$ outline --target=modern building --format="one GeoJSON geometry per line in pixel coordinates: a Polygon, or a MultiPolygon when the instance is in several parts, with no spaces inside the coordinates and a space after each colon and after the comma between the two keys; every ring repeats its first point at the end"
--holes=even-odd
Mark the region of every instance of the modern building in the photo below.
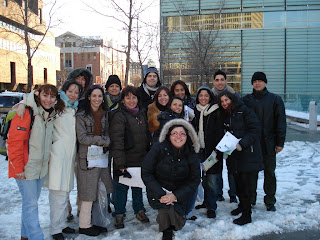
{"type": "Polygon", "coordinates": [[[69,73],[69,72],[77,68],[86,68],[91,71],[94,76],[94,83],[99,84],[105,84],[109,75],[115,74],[118,75],[121,80],[124,80],[125,60],[125,54],[119,51],[120,47],[115,44],[112,39],[111,41],[99,36],[79,36],[70,32],[66,32],[56,38],[56,46],[61,48],[60,57],[60,70],[57,74],[58,79],[63,83],[69,73]]]}
{"type": "Polygon", "coordinates": [[[302,102],[314,98],[320,100],[320,1],[316,0],[185,0],[164,0],[160,2],[161,32],[161,69],[165,84],[169,84],[173,81],[179,79],[192,84],[194,90],[201,84],[207,83],[212,84],[213,74],[217,69],[221,69],[227,73],[229,84],[243,95],[252,91],[251,80],[252,74],[257,71],[262,71],[266,73],[268,80],[268,89],[282,96],[287,100],[291,98],[299,98],[302,102]]]}
{"type": "Polygon", "coordinates": [[[0,6],[0,67],[1,71],[0,86],[0,90],[13,90],[22,91],[26,89],[28,82],[28,73],[27,68],[28,64],[27,49],[25,34],[27,31],[32,57],[31,65],[32,73],[32,87],[39,84],[50,83],[56,86],[56,71],[59,70],[59,48],[55,47],[54,36],[49,32],[46,33],[46,24],[43,18],[42,7],[42,0],[31,0],[27,1],[21,0],[2,0],[0,6]],[[26,9],[26,2],[28,3],[26,9]],[[26,16],[28,20],[26,21],[26,16]]]}

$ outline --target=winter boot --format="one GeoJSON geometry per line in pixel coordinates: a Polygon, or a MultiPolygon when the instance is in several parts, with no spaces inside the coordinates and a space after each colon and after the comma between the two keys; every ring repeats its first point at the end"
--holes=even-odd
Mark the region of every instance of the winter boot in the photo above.
{"type": "Polygon", "coordinates": [[[104,233],[108,232],[108,231],[106,227],[96,226],[98,225],[94,225],[92,226],[100,231],[100,233],[104,233]]]}
{"type": "Polygon", "coordinates": [[[118,214],[114,216],[114,226],[117,230],[118,229],[124,228],[124,214],[118,214]]]}
{"type": "Polygon", "coordinates": [[[173,230],[170,228],[169,228],[163,231],[163,233],[162,240],[172,240],[173,238],[173,230]]]}
{"type": "Polygon", "coordinates": [[[208,210],[207,211],[207,217],[210,218],[216,218],[216,215],[215,210],[210,210],[212,209],[208,210]]]}
{"type": "Polygon", "coordinates": [[[74,234],[76,232],[75,229],[68,227],[67,227],[63,229],[62,232],[68,234],[74,234]]]}
{"type": "Polygon", "coordinates": [[[52,235],[52,238],[55,240],[64,240],[65,239],[63,234],[61,233],[56,234],[52,235]]]}
{"type": "Polygon", "coordinates": [[[21,237],[21,240],[28,240],[28,238],[26,237],[21,237]]]}
{"type": "Polygon", "coordinates": [[[219,194],[218,197],[218,201],[225,201],[225,197],[224,199],[223,195],[219,194]]]}
{"type": "Polygon", "coordinates": [[[241,226],[252,222],[251,215],[250,213],[245,213],[243,212],[241,216],[241,217],[238,218],[233,221],[233,223],[241,226]]]}
{"type": "Polygon", "coordinates": [[[240,207],[237,208],[231,211],[231,215],[235,216],[240,214],[241,212],[242,214],[243,209],[240,207]]]}
{"type": "Polygon", "coordinates": [[[235,196],[231,196],[230,199],[230,203],[237,203],[237,198],[235,196]]]}
{"type": "Polygon", "coordinates": [[[96,228],[92,226],[89,228],[79,228],[79,232],[80,234],[84,234],[88,236],[98,236],[100,234],[100,230],[96,229],[96,228]]]}
{"type": "Polygon", "coordinates": [[[266,204],[266,208],[268,212],[269,211],[275,212],[276,210],[275,206],[273,205],[275,204],[266,204]]]}
{"type": "Polygon", "coordinates": [[[140,210],[136,215],[136,217],[140,222],[145,223],[149,222],[149,218],[148,218],[143,210],[140,210]]]}

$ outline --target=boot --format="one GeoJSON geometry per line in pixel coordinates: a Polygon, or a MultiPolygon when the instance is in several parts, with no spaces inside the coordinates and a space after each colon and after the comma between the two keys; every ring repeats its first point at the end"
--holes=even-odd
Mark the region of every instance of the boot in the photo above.
{"type": "Polygon", "coordinates": [[[173,230],[169,228],[163,231],[163,233],[162,240],[172,240],[173,238],[173,230]]]}
{"type": "Polygon", "coordinates": [[[200,205],[195,206],[195,209],[199,210],[198,209],[206,208],[206,203],[204,202],[200,205]]]}
{"type": "Polygon", "coordinates": [[[211,210],[207,210],[207,217],[210,218],[216,218],[216,215],[215,210],[209,209],[211,210]]]}
{"type": "Polygon", "coordinates": [[[231,196],[230,199],[230,203],[237,203],[237,198],[235,196],[231,196]]]}
{"type": "Polygon", "coordinates": [[[28,240],[28,238],[26,237],[21,237],[21,240],[28,240]]]}
{"type": "Polygon", "coordinates": [[[117,230],[118,229],[124,228],[124,214],[118,214],[114,216],[114,226],[117,230]]]}
{"type": "Polygon", "coordinates": [[[149,222],[149,218],[148,218],[143,210],[140,210],[136,215],[136,217],[140,222],[145,223],[149,222]]]}
{"type": "Polygon", "coordinates": [[[241,226],[252,222],[251,215],[252,214],[248,213],[243,212],[241,216],[241,217],[238,218],[233,221],[233,223],[241,226]]]}
{"type": "Polygon", "coordinates": [[[52,238],[55,240],[64,240],[65,239],[62,233],[60,233],[52,235],[52,238]]]}
{"type": "Polygon", "coordinates": [[[75,229],[68,227],[67,227],[63,229],[62,232],[68,234],[74,234],[76,232],[75,229]]]}
{"type": "Polygon", "coordinates": [[[273,205],[275,204],[266,204],[266,208],[268,212],[269,211],[275,212],[276,210],[275,206],[273,205]]]}
{"type": "Polygon", "coordinates": [[[106,227],[96,226],[98,225],[94,225],[92,226],[100,231],[100,233],[104,233],[108,232],[108,231],[106,227]]]}
{"type": "Polygon", "coordinates": [[[243,209],[240,207],[237,208],[231,211],[231,215],[235,216],[240,214],[241,212],[242,214],[243,209]]]}
{"type": "Polygon", "coordinates": [[[89,228],[79,228],[79,232],[80,234],[84,234],[88,236],[98,236],[100,234],[100,230],[96,229],[96,228],[92,226],[89,228]]]}

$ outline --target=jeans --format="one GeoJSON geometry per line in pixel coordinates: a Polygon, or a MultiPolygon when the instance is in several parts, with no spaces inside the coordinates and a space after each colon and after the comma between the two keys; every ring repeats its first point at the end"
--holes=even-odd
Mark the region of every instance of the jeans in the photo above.
{"type": "MultiPolygon", "coordinates": [[[[112,216],[114,216],[120,214],[125,214],[126,210],[127,195],[128,193],[129,186],[113,181],[114,189],[112,196],[112,198],[114,202],[114,206],[115,210],[112,214],[112,216]]],[[[142,188],[136,187],[131,187],[132,193],[132,207],[133,205],[134,214],[136,214],[141,210],[145,211],[144,205],[143,203],[142,188]]]]}
{"type": "Polygon", "coordinates": [[[44,236],[40,226],[39,220],[38,209],[38,201],[41,191],[42,186],[45,179],[45,176],[41,179],[33,180],[27,180],[15,179],[19,188],[22,198],[22,206],[21,229],[21,236],[29,239],[30,240],[43,240],[44,236]]]}
{"type": "Polygon", "coordinates": [[[193,193],[193,194],[189,196],[189,197],[186,201],[186,210],[185,215],[186,219],[187,219],[193,216],[193,211],[197,197],[198,191],[198,187],[193,193]]]}
{"type": "Polygon", "coordinates": [[[204,200],[207,206],[207,209],[210,210],[216,210],[217,208],[217,202],[219,191],[221,184],[221,174],[208,174],[204,176],[203,177],[203,185],[205,194],[204,195],[204,200]]]}

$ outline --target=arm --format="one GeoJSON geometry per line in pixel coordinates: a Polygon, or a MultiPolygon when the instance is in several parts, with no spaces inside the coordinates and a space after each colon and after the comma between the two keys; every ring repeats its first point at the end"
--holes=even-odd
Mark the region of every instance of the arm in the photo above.
{"type": "Polygon", "coordinates": [[[275,140],[276,148],[275,152],[280,152],[283,148],[285,140],[286,132],[286,120],[285,107],[283,102],[280,96],[277,96],[276,99],[274,108],[275,124],[276,122],[275,130],[274,128],[276,138],[275,140]]]}

